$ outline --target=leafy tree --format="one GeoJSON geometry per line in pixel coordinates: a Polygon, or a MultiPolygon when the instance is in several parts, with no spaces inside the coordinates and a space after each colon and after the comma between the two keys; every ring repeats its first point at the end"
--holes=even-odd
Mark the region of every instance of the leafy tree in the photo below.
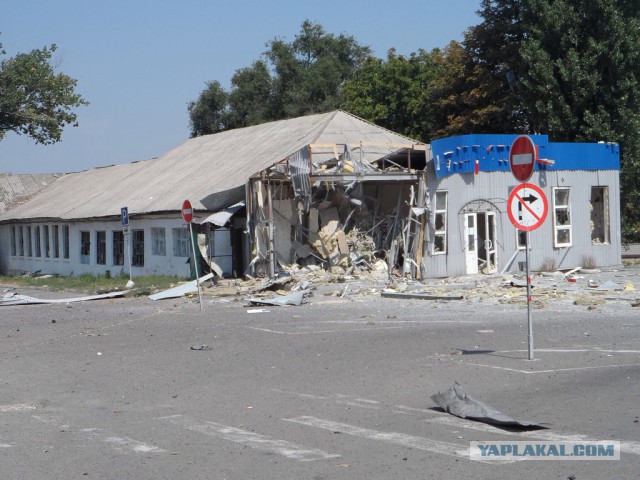
{"type": "MultiPolygon", "coordinates": [[[[76,80],[62,73],[55,73],[55,66],[51,64],[51,58],[57,47],[54,43],[51,46],[33,50],[29,53],[21,53],[0,62],[0,141],[8,131],[30,136],[37,144],[52,144],[60,141],[63,128],[69,124],[77,127],[77,116],[71,109],[88,104],[79,94],[75,93],[76,80]]],[[[6,55],[1,43],[0,45],[0,55],[6,55]]]]}
{"type": "Polygon", "coordinates": [[[370,56],[370,49],[359,44],[353,37],[342,34],[336,36],[325,32],[322,26],[306,20],[302,25],[300,32],[291,43],[278,38],[267,43],[267,52],[250,67],[237,70],[232,79],[231,92],[225,92],[218,82],[209,82],[207,88],[196,101],[189,103],[189,111],[192,137],[226,129],[252,125],[268,121],[295,117],[307,114],[333,110],[339,107],[341,87],[365,61],[370,56]]]}
{"type": "Polygon", "coordinates": [[[250,67],[237,70],[231,80],[232,88],[229,98],[229,117],[228,128],[236,128],[259,124],[268,121],[272,118],[272,80],[266,63],[259,59],[250,67]]]}
{"type": "Polygon", "coordinates": [[[436,50],[431,53],[421,50],[406,57],[398,54],[392,49],[388,52],[386,61],[378,58],[369,58],[350,80],[345,82],[342,92],[343,99],[342,106],[345,110],[386,128],[417,139],[428,141],[435,129],[434,119],[435,113],[433,106],[433,88],[435,80],[441,75],[441,68],[439,64],[440,51],[436,50]]]}
{"type": "Polygon", "coordinates": [[[218,81],[207,82],[207,87],[199,96],[197,101],[193,101],[188,104],[188,109],[190,121],[191,136],[194,137],[202,135],[215,133],[224,130],[226,127],[228,114],[228,100],[229,94],[226,92],[218,81]]]}
{"type": "Polygon", "coordinates": [[[640,172],[640,11],[636,0],[482,0],[480,13],[483,21],[466,32],[461,49],[451,44],[443,57],[445,75],[438,79],[435,96],[438,114],[446,116],[435,121],[443,125],[440,134],[504,131],[523,133],[547,133],[556,141],[611,141],[621,143],[622,169],[621,173],[623,236],[628,240],[640,240],[640,210],[636,208],[640,199],[638,180],[640,172]]]}

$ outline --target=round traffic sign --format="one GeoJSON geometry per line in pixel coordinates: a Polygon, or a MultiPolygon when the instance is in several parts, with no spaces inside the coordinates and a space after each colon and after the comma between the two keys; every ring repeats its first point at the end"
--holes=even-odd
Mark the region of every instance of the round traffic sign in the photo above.
{"type": "Polygon", "coordinates": [[[513,225],[518,229],[524,231],[530,231],[536,229],[541,226],[544,222],[548,213],[548,202],[546,196],[540,187],[527,183],[522,183],[514,188],[508,198],[507,205],[507,210],[509,218],[513,225]]]}
{"type": "Polygon", "coordinates": [[[189,200],[184,200],[181,211],[183,220],[188,223],[191,223],[193,217],[193,213],[192,206],[189,200]]]}
{"type": "Polygon", "coordinates": [[[536,148],[531,138],[526,135],[521,135],[516,138],[512,144],[510,151],[510,164],[511,170],[514,176],[518,181],[525,182],[529,180],[533,173],[537,155],[536,148]]]}

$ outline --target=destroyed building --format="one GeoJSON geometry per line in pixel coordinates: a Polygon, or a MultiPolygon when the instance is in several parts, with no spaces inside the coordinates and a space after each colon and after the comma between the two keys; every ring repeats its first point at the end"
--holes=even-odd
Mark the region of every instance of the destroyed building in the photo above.
{"type": "MultiPolygon", "coordinates": [[[[508,148],[515,135],[453,137],[424,144],[372,124],[341,110],[218,133],[191,139],[155,159],[67,174],[27,203],[0,215],[0,263],[8,272],[41,272],[67,275],[117,273],[132,271],[133,276],[151,274],[190,276],[190,236],[179,211],[184,199],[190,199],[194,209],[194,225],[203,266],[211,265],[226,276],[258,275],[273,276],[282,269],[310,265],[352,273],[382,267],[392,276],[417,279],[519,269],[522,238],[508,221],[505,205],[509,192],[517,183],[509,171],[508,148]],[[123,229],[120,213],[127,206],[130,225],[123,229]]],[[[531,181],[536,182],[548,193],[553,210],[544,226],[530,236],[534,268],[547,261],[560,268],[577,266],[585,256],[592,256],[594,265],[602,266],[620,264],[618,146],[607,144],[553,144],[544,136],[534,136],[542,158],[531,181]]]]}

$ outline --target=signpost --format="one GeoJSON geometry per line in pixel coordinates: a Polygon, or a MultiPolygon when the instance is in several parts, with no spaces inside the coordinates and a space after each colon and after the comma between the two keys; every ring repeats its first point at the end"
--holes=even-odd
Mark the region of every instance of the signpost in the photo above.
{"type": "Polygon", "coordinates": [[[508,198],[507,205],[508,216],[513,225],[518,229],[526,232],[525,241],[527,304],[528,334],[528,359],[533,361],[533,333],[531,311],[531,290],[530,257],[529,247],[530,243],[529,232],[540,227],[545,220],[548,213],[548,201],[543,191],[537,186],[526,182],[531,178],[537,158],[537,149],[531,138],[525,134],[516,138],[512,144],[510,151],[510,167],[512,173],[518,182],[523,182],[513,189],[508,198]]]}
{"type": "Polygon", "coordinates": [[[537,151],[533,142],[529,136],[521,135],[515,139],[510,150],[510,167],[513,174],[516,179],[521,182],[527,182],[532,176],[537,156],[537,151]]]}
{"type": "Polygon", "coordinates": [[[181,210],[182,217],[185,222],[189,224],[189,230],[193,255],[194,267],[196,278],[196,283],[197,285],[199,302],[201,311],[203,310],[203,305],[200,286],[199,279],[198,265],[192,227],[193,211],[192,206],[189,200],[184,200],[181,210]]]}
{"type": "Polygon", "coordinates": [[[135,284],[132,279],[131,256],[131,247],[129,235],[129,220],[128,207],[121,207],[121,222],[123,229],[123,235],[126,239],[126,244],[128,264],[129,270],[130,278],[126,286],[128,288],[132,288],[135,284]]]}

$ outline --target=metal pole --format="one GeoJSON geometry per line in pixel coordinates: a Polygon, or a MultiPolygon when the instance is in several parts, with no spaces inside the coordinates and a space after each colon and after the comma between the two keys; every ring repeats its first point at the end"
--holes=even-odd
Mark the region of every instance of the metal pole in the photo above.
{"type": "Polygon", "coordinates": [[[195,242],[193,236],[192,224],[193,223],[189,222],[189,228],[191,240],[192,250],[193,251],[194,267],[196,276],[196,280],[198,292],[198,296],[200,305],[200,310],[203,311],[203,305],[199,280],[198,264],[196,254],[195,246],[195,242]]]}
{"type": "Polygon", "coordinates": [[[131,248],[130,229],[128,225],[123,229],[123,233],[126,238],[126,245],[129,269],[130,279],[127,287],[133,286],[132,273],[132,263],[131,259],[132,255],[131,248]]]}
{"type": "Polygon", "coordinates": [[[533,330],[531,312],[531,287],[530,264],[530,252],[529,254],[530,236],[529,231],[526,231],[526,257],[527,301],[527,308],[528,330],[528,360],[534,360],[533,345],[533,330]]]}

